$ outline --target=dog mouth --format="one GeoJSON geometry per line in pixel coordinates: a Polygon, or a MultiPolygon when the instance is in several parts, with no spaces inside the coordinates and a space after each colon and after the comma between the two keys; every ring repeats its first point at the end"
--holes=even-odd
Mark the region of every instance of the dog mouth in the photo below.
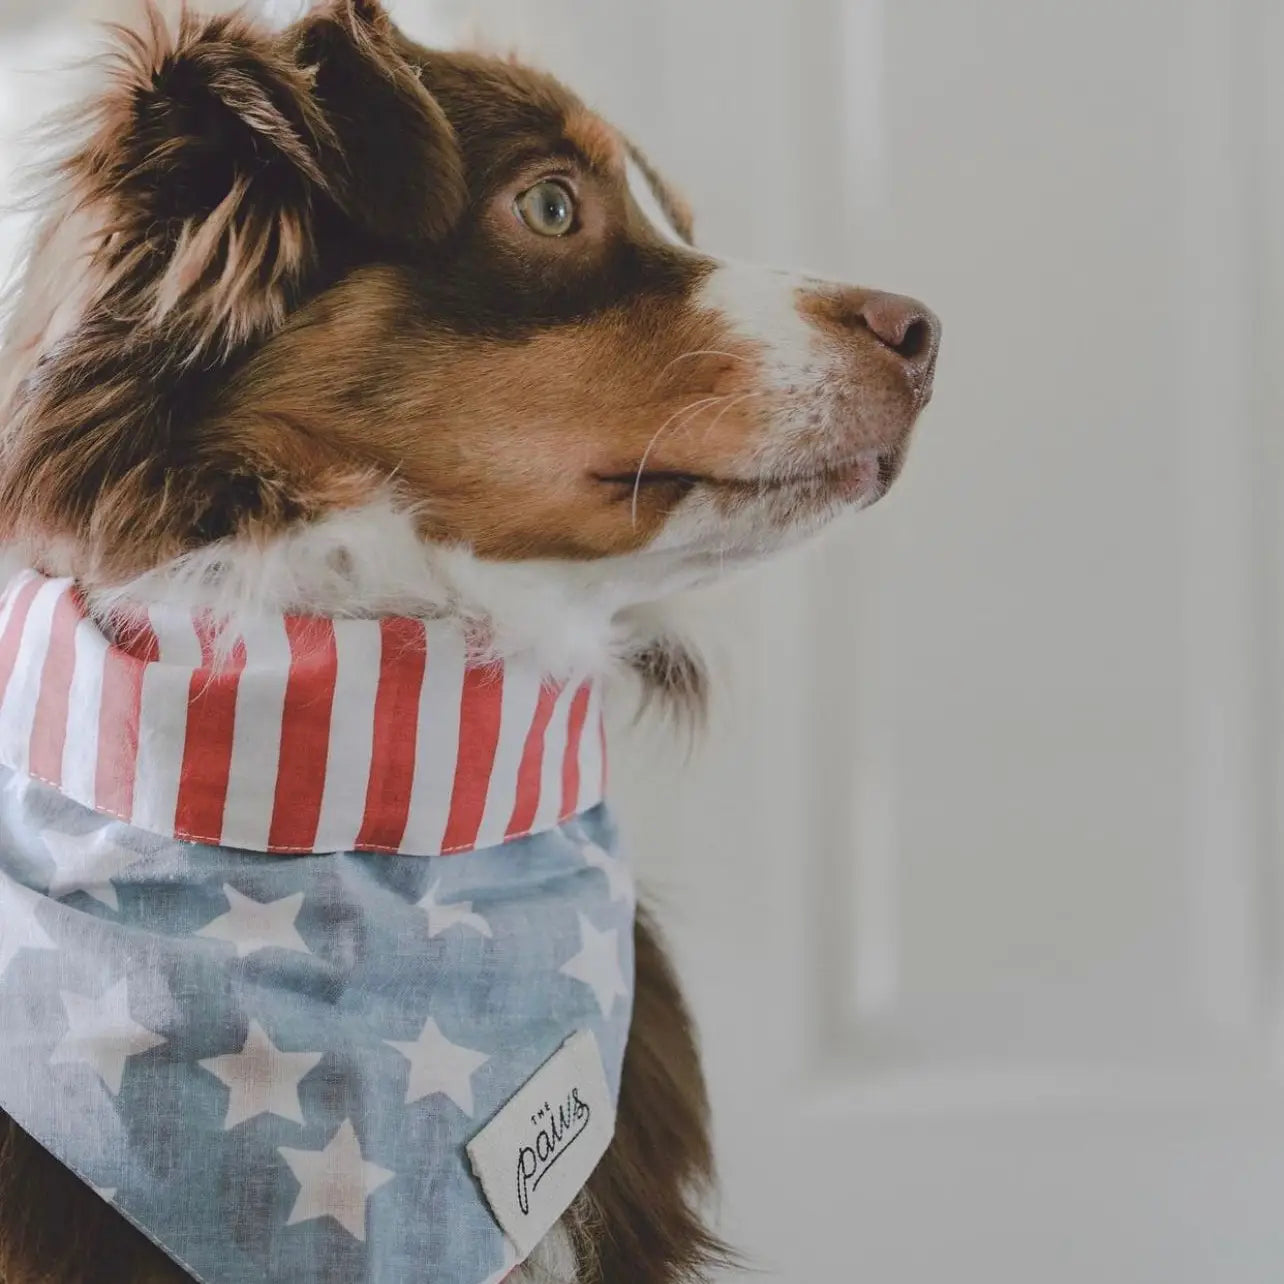
{"type": "Polygon", "coordinates": [[[882,497],[898,475],[902,452],[895,448],[879,451],[866,451],[847,460],[817,468],[763,473],[745,477],[665,468],[635,470],[630,472],[593,474],[594,480],[633,495],[643,491],[668,491],[684,495],[699,488],[726,495],[757,499],[780,495],[803,499],[861,501],[869,502],[882,497]]]}

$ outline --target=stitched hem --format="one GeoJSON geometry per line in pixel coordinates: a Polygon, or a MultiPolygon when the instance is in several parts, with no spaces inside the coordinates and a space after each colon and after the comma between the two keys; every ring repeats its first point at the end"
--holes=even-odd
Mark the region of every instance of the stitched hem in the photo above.
{"type": "MultiPolygon", "coordinates": [[[[92,804],[65,792],[61,783],[25,768],[0,760],[0,766],[52,788],[95,814],[103,815],[158,837],[208,846],[224,846],[265,855],[317,855],[342,853],[396,855],[415,857],[449,856],[478,850],[477,844],[456,845],[436,851],[418,851],[378,844],[357,844],[343,848],[324,848],[297,846],[262,846],[236,842],[234,836],[200,834],[177,827],[168,830],[141,825],[133,817],[113,809],[92,804]]],[[[556,821],[545,826],[535,826],[514,834],[506,834],[502,840],[491,846],[500,846],[555,829],[602,804],[605,797],[598,797],[560,815],[556,821]]]]}

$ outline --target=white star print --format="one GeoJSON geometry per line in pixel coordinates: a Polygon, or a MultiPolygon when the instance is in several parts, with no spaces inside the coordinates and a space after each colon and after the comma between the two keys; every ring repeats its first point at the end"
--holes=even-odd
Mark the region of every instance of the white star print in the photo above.
{"type": "Polygon", "coordinates": [[[257,901],[240,893],[227,883],[223,889],[229,903],[230,910],[197,931],[194,935],[232,942],[239,958],[263,949],[276,948],[306,953],[311,953],[294,925],[304,902],[304,893],[300,892],[266,903],[257,901]]]}
{"type": "Polygon", "coordinates": [[[241,1052],[204,1059],[198,1063],[231,1090],[223,1130],[228,1131],[246,1121],[266,1113],[273,1113],[299,1124],[305,1123],[299,1093],[300,1082],[323,1058],[320,1052],[283,1052],[276,1048],[258,1022],[250,1019],[246,1041],[241,1052]]]}
{"type": "Polygon", "coordinates": [[[110,880],[143,858],[139,853],[114,843],[103,828],[85,835],[73,836],[50,830],[44,830],[42,836],[56,871],[49,887],[49,896],[60,900],[76,891],[81,891],[113,910],[119,910],[118,895],[110,880]]]}
{"type": "Polygon", "coordinates": [[[481,914],[472,913],[472,902],[459,902],[442,905],[437,902],[436,896],[440,883],[439,879],[418,903],[418,907],[427,914],[429,937],[434,939],[456,925],[468,928],[487,938],[494,936],[488,922],[481,914]]]}
{"type": "Polygon", "coordinates": [[[59,948],[40,925],[35,916],[35,909],[41,898],[34,893],[0,874],[0,978],[2,978],[21,949],[55,950],[59,948]]]}
{"type": "Polygon", "coordinates": [[[560,973],[581,981],[593,990],[604,1017],[609,1015],[617,997],[627,997],[629,993],[620,965],[618,935],[617,929],[599,932],[584,914],[580,912],[579,917],[582,946],[581,951],[559,969],[560,973]]]}
{"type": "Polygon", "coordinates": [[[608,881],[611,902],[623,901],[630,902],[633,896],[633,881],[626,862],[622,859],[613,857],[597,844],[592,842],[585,842],[582,846],[581,851],[586,864],[603,872],[608,881]]]}
{"type": "Polygon", "coordinates": [[[68,1022],[68,1032],[54,1049],[50,1059],[51,1064],[87,1063],[95,1070],[113,1096],[120,1093],[125,1061],[166,1043],[166,1039],[134,1021],[129,1014],[127,982],[122,979],[96,999],[69,991],[60,991],[68,1022]]]}
{"type": "Polygon", "coordinates": [[[364,1242],[366,1237],[365,1223],[366,1203],[369,1196],[395,1177],[395,1173],[364,1160],[352,1121],[346,1119],[321,1152],[281,1147],[277,1148],[299,1183],[300,1189],[286,1226],[330,1216],[357,1240],[364,1242]]]}
{"type": "Polygon", "coordinates": [[[108,1187],[92,1186],[92,1189],[105,1201],[110,1202],[114,1200],[117,1193],[117,1187],[108,1187]]]}
{"type": "Polygon", "coordinates": [[[470,1075],[490,1059],[487,1055],[450,1042],[442,1033],[434,1020],[430,1016],[416,1042],[388,1042],[410,1062],[406,1104],[410,1104],[437,1093],[443,1093],[471,1118],[475,1109],[470,1075]]]}

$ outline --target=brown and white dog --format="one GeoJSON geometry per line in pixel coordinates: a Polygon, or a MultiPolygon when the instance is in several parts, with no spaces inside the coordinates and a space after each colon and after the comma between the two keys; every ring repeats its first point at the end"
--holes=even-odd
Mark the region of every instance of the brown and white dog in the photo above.
{"type": "MultiPolygon", "coordinates": [[[[445,616],[485,627],[499,655],[530,654],[551,674],[633,670],[649,692],[691,709],[703,700],[703,670],[651,605],[807,537],[841,513],[876,502],[900,471],[913,425],[930,396],[940,327],[928,309],[906,298],[721,262],[693,248],[690,213],[633,145],[553,79],[511,61],[424,48],[402,35],[374,0],[331,0],[282,33],[237,16],[119,29],[110,85],[80,110],[85,140],[63,165],[11,312],[0,372],[0,538],[49,575],[76,577],[92,610],[159,601],[236,613],[445,616]]],[[[726,1255],[698,1211],[712,1169],[704,1090],[688,1014],[655,931],[644,916],[637,929],[637,999],[614,1142],[574,1210],[525,1278],[649,1284],[704,1278],[726,1255]]],[[[0,1115],[0,1280],[7,1284],[169,1281],[184,1274],[0,1115]]]]}

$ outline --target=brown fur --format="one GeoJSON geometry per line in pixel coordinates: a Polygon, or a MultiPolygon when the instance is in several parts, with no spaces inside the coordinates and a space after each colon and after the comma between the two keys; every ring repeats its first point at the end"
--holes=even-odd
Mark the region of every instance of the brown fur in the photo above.
{"type": "Polygon", "coordinates": [[[617,132],[603,120],[589,110],[573,111],[568,117],[565,126],[566,139],[600,172],[608,176],[617,174],[624,158],[624,146],[617,132]]]}
{"type": "MultiPolygon", "coordinates": [[[[691,1021],[671,967],[649,915],[641,913],[635,931],[637,982],[635,1013],[624,1063],[616,1138],[572,1213],[571,1226],[583,1267],[582,1284],[680,1284],[705,1278],[709,1269],[728,1260],[728,1251],[704,1228],[698,1204],[713,1176],[706,1095],[691,1021]]],[[[190,1278],[104,1201],[0,1113],[0,1284],[177,1284],[190,1278]]]]}
{"type": "MultiPolygon", "coordinates": [[[[713,262],[665,243],[631,201],[618,136],[553,79],[507,61],[427,50],[406,41],[377,9],[336,6],[273,38],[240,19],[184,20],[172,38],[156,18],[144,34],[122,33],[114,86],[96,106],[90,140],[66,163],[55,223],[74,208],[93,228],[83,252],[81,314],[54,343],[19,335],[13,349],[33,361],[9,401],[0,460],[0,538],[26,543],[46,566],[93,586],[120,582],[225,536],[264,539],[390,486],[425,514],[425,536],[467,544],[484,559],[598,558],[643,547],[696,485],[714,488],[721,506],[732,509],[759,484],[752,462],[790,393],[758,386],[762,354],[691,297],[713,262]],[[517,195],[551,172],[575,189],[580,230],[565,239],[535,236],[512,215],[517,195]]],[[[862,320],[865,291],[821,292],[808,307],[834,333],[864,430],[847,448],[883,448],[903,437],[921,403],[899,360],[862,320]]],[[[685,234],[689,217],[658,179],[657,192],[685,234]]]]}
{"type": "Polygon", "coordinates": [[[717,356],[671,364],[685,352],[729,345],[715,317],[672,318],[662,302],[637,301],[626,308],[513,340],[440,331],[417,308],[413,280],[395,267],[363,268],[303,311],[253,359],[214,410],[221,439],[261,440],[273,424],[304,424],[321,441],[385,476],[395,469],[406,492],[425,500],[423,531],[428,538],[463,540],[484,557],[503,559],[534,557],[591,558],[632,551],[652,539],[685,488],[682,480],[641,487],[634,502],[633,475],[658,425],[671,420],[674,430],[655,446],[647,465],[658,473],[710,472],[741,446],[748,424],[726,399],[743,390],[751,365],[717,356]],[[619,476],[619,485],[603,486],[605,476],[619,476]]]}
{"type": "MultiPolygon", "coordinates": [[[[20,538],[88,584],[114,582],[225,535],[260,538],[363,499],[392,479],[426,511],[425,534],[473,541],[492,556],[591,556],[640,544],[662,520],[676,488],[647,489],[631,521],[628,489],[594,477],[635,467],[653,417],[738,385],[740,363],[717,358],[668,370],[685,349],[721,346],[708,317],[671,325],[691,275],[666,260],[628,210],[618,138],[551,79],[506,62],[431,52],[406,43],[376,5],[328,7],[277,39],[241,19],[183,19],[173,36],[155,16],[141,34],[122,31],[111,90],[97,103],[86,142],[63,167],[58,203],[32,264],[10,344],[9,399],[0,446],[0,538],[20,538]],[[495,224],[515,185],[536,179],[551,156],[575,172],[593,235],[576,246],[523,246],[495,224]],[[75,315],[58,304],[77,280],[75,315]],[[554,383],[541,376],[550,369],[578,373],[554,383]]],[[[637,1011],[625,1063],[618,1135],[571,1219],[586,1283],[670,1284],[699,1278],[724,1252],[702,1225],[696,1203],[711,1174],[707,1106],[689,1019],[661,947],[645,917],[637,927],[637,1011]]],[[[0,1284],[170,1284],[187,1276],[12,1123],[0,1115],[0,1284]]],[[[676,703],[701,701],[703,676],[693,660],[658,644],[636,661],[651,687],[676,703]]]]}
{"type": "Polygon", "coordinates": [[[650,915],[642,909],[635,932],[637,955],[637,990],[634,1016],[625,1060],[615,1141],[590,1181],[579,1210],[587,1235],[580,1254],[587,1265],[585,1284],[672,1284],[705,1279],[712,1268],[733,1264],[732,1252],[705,1227],[698,1206],[711,1187],[714,1171],[707,1098],[693,1024],[671,964],[650,915]]]}
{"type": "Polygon", "coordinates": [[[705,727],[709,710],[711,682],[702,657],[682,639],[668,634],[653,637],[630,657],[631,666],[641,679],[643,695],[638,711],[638,720],[655,710],[667,717],[673,731],[686,734],[691,745],[705,727]]]}
{"type": "MultiPolygon", "coordinates": [[[[483,559],[599,558],[642,548],[695,487],[708,488],[729,511],[763,488],[753,464],[791,391],[760,387],[764,354],[692,298],[714,265],[651,228],[628,191],[625,156],[636,159],[681,236],[691,240],[690,213],[639,154],[554,79],[507,60],[424,49],[400,34],[374,0],[329,0],[284,33],[268,33],[245,18],[182,18],[173,33],[153,14],[140,32],[120,29],[110,85],[88,112],[86,137],[65,163],[8,329],[0,381],[0,542],[17,541],[42,569],[103,589],[224,538],[260,542],[391,489],[417,514],[426,539],[464,543],[483,559]],[[544,238],[515,217],[520,195],[548,178],[564,183],[576,201],[576,235],[544,238]]],[[[726,1254],[702,1223],[697,1203],[712,1174],[706,1100],[689,1016],[661,946],[645,916],[639,921],[637,1010],[625,1063],[617,1136],[571,1219],[586,1284],[683,1284],[702,1279],[726,1254]]],[[[186,1277],[100,1200],[0,1115],[0,1284],[168,1284],[186,1277]]],[[[838,443],[816,417],[801,416],[796,446],[876,452],[894,470],[931,378],[927,363],[908,378],[896,336],[871,333],[866,294],[837,291],[813,301],[815,324],[841,347],[854,428],[838,443]]],[[[704,671],[680,643],[651,636],[632,659],[648,690],[697,718],[704,709],[704,671]]],[[[783,525],[835,501],[824,467],[778,502],[783,525]]]]}
{"type": "MultiPolygon", "coordinates": [[[[144,33],[121,29],[110,89],[95,102],[86,142],[62,166],[59,198],[49,226],[77,213],[89,231],[66,270],[80,277],[81,314],[68,333],[41,347],[32,335],[14,335],[19,372],[6,412],[0,467],[0,536],[37,548],[57,543],[87,583],[103,582],[229,534],[265,535],[367,497],[371,479],[364,461],[347,458],[298,423],[260,423],[253,437],[202,422],[201,407],[234,370],[245,349],[273,331],[315,284],[332,240],[428,244],[456,220],[465,198],[460,155],[440,108],[393,49],[386,22],[338,9],[320,14],[296,40],[313,61],[301,66],[298,48],[276,44],[242,18],[183,19],[173,36],[154,13],[144,33]],[[373,136],[395,115],[400,165],[372,164],[382,150],[373,136]],[[354,93],[362,104],[362,124],[336,101],[354,93]]],[[[61,282],[38,258],[31,271],[53,295],[61,282]]],[[[51,307],[35,303],[21,315],[47,327],[51,307]]],[[[50,232],[41,243],[45,255],[67,248],[50,232]]]]}

